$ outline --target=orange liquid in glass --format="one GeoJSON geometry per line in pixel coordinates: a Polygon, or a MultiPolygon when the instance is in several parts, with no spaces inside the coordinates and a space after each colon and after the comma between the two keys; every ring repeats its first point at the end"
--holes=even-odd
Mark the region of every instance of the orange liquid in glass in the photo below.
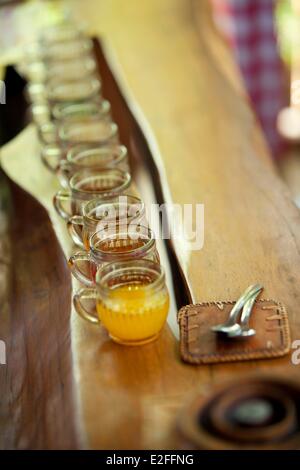
{"type": "Polygon", "coordinates": [[[155,339],[159,334],[163,327],[166,320],[169,308],[169,296],[165,289],[157,292],[144,285],[127,285],[115,288],[110,293],[109,297],[104,300],[98,300],[97,305],[97,311],[101,322],[105,326],[113,340],[119,343],[127,345],[138,345],[147,343],[155,339]]]}

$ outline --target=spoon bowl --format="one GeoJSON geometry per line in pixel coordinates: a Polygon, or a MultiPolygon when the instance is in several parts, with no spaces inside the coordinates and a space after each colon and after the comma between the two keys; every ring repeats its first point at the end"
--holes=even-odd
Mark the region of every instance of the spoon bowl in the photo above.
{"type": "Polygon", "coordinates": [[[253,336],[256,334],[256,330],[252,328],[244,329],[241,327],[237,328],[232,330],[233,331],[228,332],[226,336],[231,339],[234,338],[241,338],[239,339],[248,338],[253,336]]]}
{"type": "MultiPolygon", "coordinates": [[[[242,295],[237,301],[232,309],[226,322],[222,324],[215,325],[210,329],[214,332],[223,335],[231,336],[239,335],[241,327],[238,322],[238,318],[240,314],[240,312],[251,298],[255,300],[263,288],[263,286],[259,284],[255,284],[257,285],[252,285],[246,289],[246,290],[242,295]]],[[[242,328],[245,330],[248,328],[242,328]]]]}

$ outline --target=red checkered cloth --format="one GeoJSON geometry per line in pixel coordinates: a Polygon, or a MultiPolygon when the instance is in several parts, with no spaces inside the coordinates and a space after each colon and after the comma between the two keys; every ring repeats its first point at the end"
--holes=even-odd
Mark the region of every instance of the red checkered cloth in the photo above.
{"type": "Polygon", "coordinates": [[[274,24],[274,14],[275,0],[212,0],[214,8],[214,14],[217,24],[232,46],[246,85],[247,90],[272,152],[275,157],[279,157],[283,149],[283,142],[277,131],[276,122],[278,113],[287,103],[287,97],[285,96],[284,69],[278,53],[274,24]]]}

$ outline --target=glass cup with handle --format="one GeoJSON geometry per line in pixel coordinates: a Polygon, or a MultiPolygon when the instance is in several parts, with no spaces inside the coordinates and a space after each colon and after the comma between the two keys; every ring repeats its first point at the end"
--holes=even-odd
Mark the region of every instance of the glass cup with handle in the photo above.
{"type": "MultiPolygon", "coordinates": [[[[32,104],[31,109],[32,115],[35,123],[39,125],[51,121],[54,114],[54,106],[61,107],[74,102],[68,103],[66,100],[68,94],[65,95],[64,100],[50,106],[51,89],[54,93],[61,90],[60,84],[64,83],[69,84],[67,88],[71,88],[70,83],[76,81],[81,84],[80,94],[78,96],[82,103],[87,101],[96,101],[101,102],[101,96],[95,96],[97,90],[100,86],[94,82],[95,79],[101,81],[97,72],[95,60],[88,56],[80,59],[52,63],[51,66],[47,66],[41,62],[33,63],[28,69],[28,76],[32,77],[27,88],[27,93],[32,104]],[[81,100],[85,97],[85,101],[81,100]]],[[[74,100],[74,86],[72,92],[74,100]]]]}
{"type": "Polygon", "coordinates": [[[41,58],[45,63],[49,65],[53,62],[64,61],[73,59],[77,59],[87,55],[93,56],[93,43],[91,39],[85,36],[83,36],[72,39],[74,40],[61,41],[51,42],[53,43],[41,47],[41,58]]]}
{"type": "MultiPolygon", "coordinates": [[[[59,126],[67,122],[95,121],[112,122],[111,115],[111,107],[109,101],[98,98],[90,101],[74,103],[61,103],[54,106],[51,114],[48,107],[44,107],[43,105],[36,105],[31,107],[32,114],[36,124],[39,138],[40,141],[47,146],[49,143],[55,143],[58,138],[59,126]]],[[[46,159],[50,157],[50,152],[45,151],[41,153],[46,159]]],[[[49,160],[45,161],[43,160],[47,167],[54,171],[49,160]]]]}
{"type": "Polygon", "coordinates": [[[169,309],[169,296],[165,281],[164,270],[160,264],[149,260],[140,259],[135,260],[115,262],[107,264],[97,271],[96,278],[96,286],[82,289],[74,296],[73,300],[76,311],[82,318],[92,323],[104,326],[112,340],[123,345],[138,346],[154,341],[160,334],[165,324],[169,309]],[[87,308],[86,301],[94,301],[96,309],[92,310],[87,308]]]}
{"type": "Polygon", "coordinates": [[[46,48],[50,44],[60,43],[64,42],[73,41],[81,37],[86,37],[85,30],[85,26],[81,23],[65,20],[60,22],[49,26],[44,28],[39,34],[38,40],[40,44],[44,45],[46,48]]]}
{"type": "MultiPolygon", "coordinates": [[[[64,88],[67,95],[74,99],[74,95],[92,93],[96,87],[96,80],[100,81],[100,77],[95,66],[91,72],[91,63],[96,61],[89,48],[83,48],[80,52],[80,44],[72,43],[54,44],[53,56],[51,53],[52,45],[46,50],[48,55],[31,61],[24,66],[25,75],[29,77],[32,76],[33,80],[29,82],[26,88],[27,94],[32,103],[40,104],[42,103],[51,105],[53,102],[62,100],[62,84],[70,84],[64,88]],[[82,63],[81,68],[81,72],[72,75],[72,71],[76,72],[75,63],[79,66],[78,62],[82,63]],[[73,86],[75,82],[81,82],[81,88],[73,86]],[[50,73],[53,67],[54,72],[50,73]],[[90,89],[87,87],[90,83],[90,89]],[[59,72],[59,66],[61,67],[59,72]]],[[[82,43],[92,45],[90,40],[84,39],[82,43]]]]}
{"type": "Polygon", "coordinates": [[[47,129],[49,130],[49,134],[46,138],[46,129],[43,137],[53,142],[43,146],[41,153],[41,157],[44,164],[53,172],[57,171],[58,166],[61,159],[65,158],[69,149],[78,144],[93,144],[99,147],[115,145],[119,143],[118,130],[118,126],[114,123],[103,119],[88,118],[84,119],[67,121],[61,124],[57,129],[47,125],[47,129]]]}
{"type": "Polygon", "coordinates": [[[109,102],[99,97],[98,99],[83,101],[85,102],[71,103],[60,103],[55,105],[52,110],[53,121],[59,123],[72,120],[89,119],[95,119],[111,121],[111,107],[109,102]]]}
{"type": "Polygon", "coordinates": [[[61,81],[56,78],[51,80],[48,84],[38,83],[32,83],[28,84],[26,91],[30,101],[34,105],[44,106],[48,108],[50,113],[54,105],[58,104],[82,102],[94,99],[101,96],[101,80],[96,76],[92,75],[90,76],[76,79],[72,79],[61,81]]]}
{"type": "Polygon", "coordinates": [[[65,159],[60,160],[56,172],[62,186],[66,188],[69,187],[69,181],[73,174],[83,169],[97,169],[101,170],[109,168],[118,168],[128,172],[129,168],[127,150],[125,146],[119,145],[100,147],[94,144],[78,144],[70,148],[65,159]]]}
{"type": "Polygon", "coordinates": [[[87,55],[93,56],[93,41],[85,35],[78,34],[77,37],[73,36],[73,37],[50,41],[34,41],[26,45],[23,56],[22,67],[25,71],[28,66],[33,63],[39,61],[43,62],[48,66],[53,62],[75,60],[83,57],[87,55]]]}
{"type": "Polygon", "coordinates": [[[106,264],[112,262],[141,259],[149,259],[158,263],[161,261],[157,250],[155,238],[153,233],[148,227],[125,222],[120,224],[111,224],[99,231],[93,234],[90,239],[90,252],[78,252],[71,256],[69,260],[69,266],[74,277],[88,287],[95,285],[96,271],[106,264]],[[86,269],[81,269],[83,265],[86,269]]]}
{"type": "Polygon", "coordinates": [[[70,235],[76,245],[88,251],[90,248],[90,237],[96,232],[104,228],[109,224],[120,224],[121,222],[127,224],[141,225],[146,224],[145,207],[144,203],[137,197],[129,194],[109,194],[105,196],[91,200],[82,206],[82,215],[75,215],[70,218],[67,225],[70,235]]]}
{"type": "MultiPolygon", "coordinates": [[[[52,114],[47,111],[47,119],[43,119],[40,125],[38,123],[38,133],[41,141],[47,144],[49,140],[54,142],[56,139],[59,126],[65,122],[79,121],[84,120],[99,120],[108,122],[112,122],[111,113],[111,107],[109,102],[99,97],[94,99],[76,103],[60,103],[55,105],[52,110],[52,114]],[[44,140],[44,133],[46,137],[44,140]]],[[[40,106],[32,106],[32,113],[38,114],[40,106]]],[[[44,112],[42,108],[40,112],[44,112]]]]}
{"type": "Polygon", "coordinates": [[[46,148],[47,148],[47,144],[59,146],[65,150],[79,143],[94,143],[100,145],[107,145],[111,143],[118,143],[118,126],[114,123],[102,118],[96,117],[92,114],[86,113],[86,115],[76,118],[74,115],[73,119],[66,119],[57,126],[53,125],[41,126],[43,127],[41,135],[46,148]]]}
{"type": "Polygon", "coordinates": [[[84,29],[77,24],[65,23],[64,24],[43,28],[36,41],[26,44],[24,49],[23,58],[19,67],[21,71],[27,78],[32,79],[31,66],[35,66],[40,63],[48,66],[53,62],[64,62],[79,59],[87,55],[92,56],[93,42],[84,33],[84,29]]]}
{"type": "MultiPolygon", "coordinates": [[[[38,127],[39,137],[42,142],[44,142],[42,130],[47,130],[47,127],[41,128],[45,124],[52,125],[57,127],[60,123],[70,120],[77,120],[91,118],[106,120],[111,121],[111,110],[110,103],[102,98],[101,96],[96,96],[84,101],[74,102],[63,102],[55,104],[51,109],[47,103],[32,104],[31,108],[31,112],[34,122],[38,127]]],[[[53,131],[54,133],[54,126],[53,131]]]]}
{"type": "Polygon", "coordinates": [[[109,194],[120,195],[130,188],[131,180],[130,174],[117,168],[112,169],[98,170],[82,170],[74,174],[70,180],[69,189],[60,190],[55,195],[53,199],[54,206],[58,214],[67,221],[74,215],[82,215],[82,206],[87,202],[98,197],[108,197],[109,194]]]}
{"type": "Polygon", "coordinates": [[[25,57],[24,60],[28,61],[33,58],[42,57],[45,52],[44,50],[54,45],[58,45],[62,46],[67,43],[76,41],[87,38],[87,35],[85,33],[85,28],[80,24],[64,20],[64,21],[51,25],[43,27],[39,32],[36,40],[26,45],[24,49],[24,53],[25,57]]]}
{"type": "Polygon", "coordinates": [[[52,79],[61,82],[77,79],[80,80],[92,76],[96,76],[99,78],[95,59],[89,54],[77,58],[73,58],[62,61],[53,61],[47,65],[41,61],[36,61],[29,64],[25,69],[25,75],[31,84],[37,84],[46,86],[52,79]]]}

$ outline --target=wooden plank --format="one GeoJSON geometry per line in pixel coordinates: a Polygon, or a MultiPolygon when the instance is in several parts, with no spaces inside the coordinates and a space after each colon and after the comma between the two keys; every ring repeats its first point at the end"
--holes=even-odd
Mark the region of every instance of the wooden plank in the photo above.
{"type": "Polygon", "coordinates": [[[45,209],[34,199],[13,183],[2,176],[1,206],[7,209],[2,215],[2,221],[5,214],[8,232],[6,242],[3,232],[1,239],[1,277],[5,278],[6,289],[2,283],[1,294],[1,310],[0,337],[6,344],[7,364],[0,367],[0,388],[1,392],[0,419],[0,449],[16,449],[75,448],[79,445],[75,422],[73,375],[70,344],[70,276],[59,244],[45,209]],[[4,194],[3,187],[7,188],[4,202],[4,194]]]}

